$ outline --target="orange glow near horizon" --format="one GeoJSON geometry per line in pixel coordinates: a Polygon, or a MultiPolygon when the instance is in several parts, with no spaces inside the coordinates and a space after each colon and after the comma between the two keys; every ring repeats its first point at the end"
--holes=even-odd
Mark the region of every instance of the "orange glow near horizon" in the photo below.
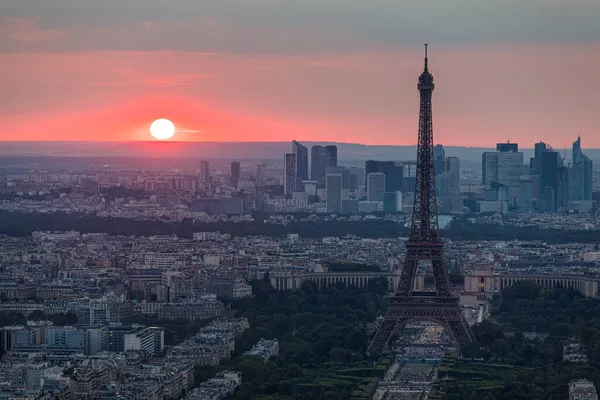
{"type": "MultiPolygon", "coordinates": [[[[3,110],[0,114],[0,141],[149,141],[148,127],[155,119],[166,116],[176,124],[177,132],[174,141],[203,141],[248,142],[302,140],[388,145],[410,145],[415,144],[419,103],[416,80],[422,68],[422,54],[412,51],[381,51],[294,56],[218,54],[171,52],[7,53],[3,55],[1,90],[3,110]]],[[[495,46],[453,51],[430,48],[430,65],[436,84],[434,95],[434,128],[436,144],[489,147],[508,138],[525,148],[542,139],[557,148],[566,147],[580,134],[586,147],[600,147],[600,138],[595,134],[598,124],[595,96],[600,90],[600,78],[588,74],[585,80],[576,72],[584,64],[589,72],[600,69],[600,43],[574,46],[495,46]]]]}

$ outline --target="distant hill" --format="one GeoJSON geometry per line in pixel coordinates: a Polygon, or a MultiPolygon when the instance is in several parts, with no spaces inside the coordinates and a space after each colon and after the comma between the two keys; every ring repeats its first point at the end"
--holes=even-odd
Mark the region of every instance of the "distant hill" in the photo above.
{"type": "MultiPolygon", "coordinates": [[[[146,157],[161,158],[168,157],[172,158],[260,160],[274,160],[282,158],[284,153],[291,151],[291,142],[285,142],[101,142],[0,142],[0,156],[42,156],[75,157],[146,157]]],[[[300,142],[309,148],[315,144],[335,144],[338,148],[338,158],[347,163],[361,163],[368,159],[389,160],[414,160],[416,156],[416,146],[390,146],[324,142],[300,142]]],[[[446,156],[455,156],[466,162],[481,162],[481,154],[485,151],[493,151],[493,148],[482,148],[451,146],[445,146],[446,156]]],[[[584,149],[584,152],[594,160],[600,160],[600,149],[584,149]]],[[[523,149],[526,164],[533,153],[532,149],[523,149]]],[[[570,149],[566,151],[567,158],[570,158],[570,149]]],[[[561,153],[565,154],[565,150],[557,149],[561,153]]]]}

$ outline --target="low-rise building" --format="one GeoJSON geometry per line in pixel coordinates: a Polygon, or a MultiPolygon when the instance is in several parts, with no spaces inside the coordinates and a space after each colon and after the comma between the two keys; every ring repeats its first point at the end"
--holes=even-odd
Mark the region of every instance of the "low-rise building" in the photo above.
{"type": "Polygon", "coordinates": [[[130,333],[126,333],[123,338],[124,346],[124,351],[143,351],[145,355],[149,358],[162,353],[164,349],[164,331],[162,328],[150,327],[145,327],[130,333]]]}
{"type": "Polygon", "coordinates": [[[584,364],[588,362],[588,359],[586,354],[585,349],[580,343],[576,342],[569,341],[565,341],[563,348],[563,360],[566,361],[576,363],[582,363],[584,364]]]}
{"type": "Polygon", "coordinates": [[[234,392],[239,385],[241,385],[242,380],[241,373],[236,371],[220,371],[215,377],[204,382],[185,397],[184,400],[220,400],[225,398],[234,392]]]}
{"type": "Polygon", "coordinates": [[[244,353],[244,356],[248,356],[261,357],[266,361],[273,357],[279,357],[279,343],[277,339],[269,340],[262,338],[252,347],[252,349],[244,353]]]}
{"type": "Polygon", "coordinates": [[[598,400],[598,395],[595,388],[594,384],[590,381],[586,379],[580,379],[576,380],[571,380],[569,383],[569,400],[598,400]]]}

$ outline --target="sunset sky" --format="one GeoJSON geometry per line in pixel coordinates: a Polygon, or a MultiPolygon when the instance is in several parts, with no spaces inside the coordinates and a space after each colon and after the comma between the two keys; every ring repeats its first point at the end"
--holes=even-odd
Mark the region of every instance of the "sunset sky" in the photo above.
{"type": "Polygon", "coordinates": [[[331,141],[370,144],[415,144],[419,101],[415,83],[422,68],[422,43],[430,44],[430,67],[436,83],[433,102],[435,142],[448,145],[487,146],[509,139],[525,148],[542,139],[557,148],[568,147],[581,134],[583,147],[600,147],[600,1],[594,0],[128,0],[0,0],[0,140],[31,140],[114,141],[151,139],[148,128],[153,119],[168,118],[180,129],[173,139],[195,141],[331,141]]]}

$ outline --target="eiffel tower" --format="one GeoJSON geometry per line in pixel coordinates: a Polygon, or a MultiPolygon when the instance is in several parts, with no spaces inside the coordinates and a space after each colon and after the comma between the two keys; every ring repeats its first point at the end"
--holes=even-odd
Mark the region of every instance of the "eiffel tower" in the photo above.
{"type": "Polygon", "coordinates": [[[406,256],[404,266],[397,289],[389,298],[387,313],[366,352],[370,355],[378,354],[389,350],[389,342],[410,321],[429,321],[443,326],[453,338],[459,350],[465,345],[475,340],[474,336],[461,310],[458,297],[452,293],[448,275],[443,256],[444,243],[439,236],[434,171],[432,114],[432,93],[434,88],[433,77],[428,68],[427,43],[425,46],[424,69],[418,80],[418,89],[420,93],[420,106],[415,193],[410,237],[406,244],[406,256]],[[429,264],[432,270],[435,283],[435,291],[415,291],[415,282],[418,269],[424,262],[429,264]]]}

